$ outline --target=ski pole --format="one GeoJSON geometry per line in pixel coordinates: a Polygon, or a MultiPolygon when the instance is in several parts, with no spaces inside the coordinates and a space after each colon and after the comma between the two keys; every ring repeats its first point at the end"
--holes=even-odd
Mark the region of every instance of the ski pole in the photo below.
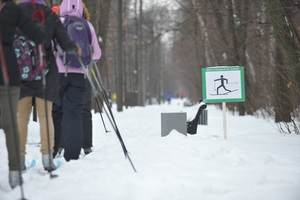
{"type": "MultiPolygon", "coordinates": [[[[92,80],[92,79],[89,74],[85,73],[91,85],[94,92],[95,99],[97,100],[97,97],[99,97],[99,92],[98,94],[97,89],[92,80]]],[[[101,88],[97,79],[94,75],[95,75],[92,69],[91,71],[95,81],[97,84],[100,91],[100,92],[102,99],[105,99],[105,96],[103,94],[103,90],[101,88]]],[[[83,69],[86,70],[84,67],[84,65],[81,59],[81,58],[79,59],[81,66],[82,64],[83,69]]],[[[108,101],[105,101],[105,102],[107,106],[108,108],[109,106],[109,105],[108,101]]],[[[108,113],[106,111],[107,116],[109,117],[108,113]]],[[[104,108],[105,110],[105,107],[103,107],[104,108]]],[[[103,106],[103,104],[101,105],[103,106]]]]}
{"type": "MultiPolygon", "coordinates": [[[[107,130],[103,117],[100,110],[100,106],[96,97],[95,98],[96,104],[99,110],[99,112],[102,122],[104,126],[104,128],[106,132],[106,133],[111,132],[107,130]]],[[[102,106],[103,106],[103,105],[102,104],[102,106]]]]}
{"type": "Polygon", "coordinates": [[[96,83],[96,85],[97,85],[100,92],[103,98],[103,101],[105,101],[105,103],[109,105],[109,101],[106,95],[106,93],[100,82],[102,80],[94,73],[96,72],[92,69],[91,68],[91,73],[96,83]]]}
{"type": "Polygon", "coordinates": [[[18,174],[20,183],[21,197],[22,200],[26,200],[25,196],[24,195],[24,191],[22,177],[21,165],[20,156],[19,142],[18,135],[16,127],[17,127],[16,119],[13,116],[13,108],[10,90],[10,84],[7,67],[4,53],[3,46],[2,34],[0,31],[0,52],[1,62],[3,77],[4,84],[8,99],[10,112],[11,112],[10,117],[11,115],[11,120],[13,127],[13,135],[15,148],[16,152],[16,156],[18,164],[18,174]]]}
{"type": "MultiPolygon", "coordinates": [[[[129,161],[134,171],[137,172],[132,162],[125,145],[120,133],[118,129],[117,125],[115,121],[111,110],[108,104],[107,105],[108,109],[110,113],[112,120],[110,118],[107,112],[106,113],[112,126],[113,127],[121,145],[125,156],[129,161]]],[[[95,97],[99,96],[98,95],[96,88],[89,74],[87,73],[85,73],[93,89],[94,92],[95,90],[95,97]]],[[[86,69],[82,61],[81,57],[78,57],[78,59],[84,71],[84,73],[86,69]]],[[[99,84],[97,80],[95,81],[99,84]]]]}
{"type": "Polygon", "coordinates": [[[98,87],[101,92],[101,93],[104,92],[104,94],[102,94],[103,98],[104,102],[105,100],[106,102],[109,106],[109,100],[105,90],[104,85],[101,78],[101,75],[95,61],[93,61],[94,68],[96,69],[96,75],[95,72],[92,68],[91,71],[92,75],[93,75],[95,80],[97,83],[98,87]]]}
{"type": "Polygon", "coordinates": [[[112,119],[113,121],[113,123],[110,119],[110,121],[116,133],[123,148],[123,149],[125,156],[126,157],[127,157],[134,171],[137,172],[132,162],[130,157],[129,156],[126,148],[122,138],[120,132],[118,128],[115,120],[111,109],[109,105],[108,97],[105,90],[104,85],[102,81],[101,75],[97,67],[95,61],[94,63],[95,67],[98,77],[98,79],[96,77],[95,72],[92,71],[95,78],[96,82],[98,85],[98,86],[102,92],[101,94],[105,97],[102,98],[104,98],[112,119]],[[97,80],[99,79],[99,81],[97,80]]]}
{"type": "MultiPolygon", "coordinates": [[[[104,128],[106,132],[107,133],[111,131],[107,130],[103,117],[100,110],[101,110],[101,108],[99,104],[98,99],[95,97],[96,104],[98,109],[99,109],[99,113],[103,124],[104,126],[104,128]]],[[[101,101],[102,108],[104,106],[103,103],[104,100],[103,99],[99,99],[100,103],[101,101]]],[[[92,70],[91,68],[91,73],[93,73],[92,70]]]]}
{"type": "Polygon", "coordinates": [[[57,177],[59,176],[57,175],[52,173],[51,165],[52,165],[51,155],[50,144],[50,137],[48,112],[47,102],[46,97],[47,99],[46,82],[46,73],[44,56],[45,54],[44,49],[42,45],[39,45],[40,59],[40,66],[42,69],[42,76],[43,94],[44,101],[46,120],[46,132],[47,136],[48,156],[48,160],[50,167],[50,169],[46,171],[50,172],[49,173],[50,179],[57,177]]]}
{"type": "Polygon", "coordinates": [[[111,114],[108,113],[110,113],[112,113],[112,112],[109,106],[107,105],[105,106],[108,108],[109,112],[107,111],[105,107],[103,107],[106,114],[118,138],[123,150],[125,156],[129,161],[134,171],[137,172],[136,168],[135,168],[133,163],[129,155],[124,142],[122,138],[116,123],[114,120],[113,116],[111,116],[111,114]]]}
{"type": "Polygon", "coordinates": [[[104,84],[103,84],[99,70],[98,71],[97,66],[95,66],[97,74],[98,74],[98,77],[95,73],[93,69],[91,71],[95,81],[99,89],[101,94],[102,94],[102,98],[103,98],[107,106],[109,111],[114,124],[115,124],[115,128],[116,127],[116,123],[112,112],[110,108],[110,105],[108,97],[106,93],[106,91],[104,87],[104,84]]]}
{"type": "MultiPolygon", "coordinates": [[[[92,74],[99,89],[103,99],[104,99],[105,102],[107,106],[108,107],[110,108],[110,105],[108,97],[106,93],[106,91],[101,80],[100,72],[98,77],[97,77],[94,71],[95,70],[91,70],[92,74]]],[[[112,111],[110,110],[112,109],[109,109],[109,111],[114,122],[115,124],[115,122],[112,111]]]]}
{"type": "MultiPolygon", "coordinates": [[[[99,111],[100,116],[104,127],[106,133],[107,133],[111,131],[107,130],[103,117],[101,113],[101,108],[98,101],[96,97],[95,98],[96,104],[99,111]]],[[[102,100],[100,99],[102,106],[103,106],[102,100]]],[[[94,64],[94,61],[93,62],[94,64]]]]}
{"type": "Polygon", "coordinates": [[[93,70],[92,69],[92,74],[96,83],[96,84],[98,87],[98,88],[100,91],[101,96],[105,103],[108,108],[110,115],[114,124],[114,127],[116,127],[116,123],[114,119],[113,114],[110,108],[110,104],[107,96],[104,89],[102,87],[99,80],[97,78],[93,70]]]}
{"type": "Polygon", "coordinates": [[[105,99],[107,102],[108,104],[109,102],[109,100],[104,86],[101,76],[100,72],[95,62],[93,62],[93,63],[95,67],[94,67],[96,71],[96,75],[93,69],[92,72],[93,73],[94,73],[97,80],[99,80],[99,84],[100,88],[103,88],[100,90],[103,90],[105,98],[105,99]]]}
{"type": "MultiPolygon", "coordinates": [[[[118,129],[112,112],[110,108],[109,101],[103,85],[103,81],[102,83],[101,78],[99,71],[96,72],[98,72],[98,78],[96,75],[94,71],[95,70],[91,70],[92,74],[100,92],[102,96],[102,99],[104,99],[104,103],[105,102],[109,112],[109,115],[106,110],[105,108],[105,111],[106,113],[112,126],[114,129],[120,141],[123,148],[123,150],[125,155],[125,157],[128,153],[125,146],[118,129]]],[[[96,69],[97,70],[97,67],[95,67],[96,69]]]]}
{"type": "MultiPolygon", "coordinates": [[[[107,100],[105,102],[110,114],[110,117],[108,114],[106,110],[105,108],[105,110],[109,120],[111,124],[114,129],[115,133],[116,133],[119,140],[123,149],[123,151],[125,155],[126,159],[127,157],[132,166],[135,172],[137,172],[128,154],[128,152],[122,138],[118,128],[112,112],[111,108],[110,108],[107,96],[105,92],[105,90],[104,88],[100,89],[102,88],[99,89],[102,91],[101,93],[104,99],[106,97],[107,100]],[[105,97],[103,96],[106,95],[105,97]]],[[[101,86],[98,80],[95,77],[97,83],[98,87],[101,87],[101,86]]],[[[95,76],[95,73],[91,73],[94,75],[95,76]]]]}

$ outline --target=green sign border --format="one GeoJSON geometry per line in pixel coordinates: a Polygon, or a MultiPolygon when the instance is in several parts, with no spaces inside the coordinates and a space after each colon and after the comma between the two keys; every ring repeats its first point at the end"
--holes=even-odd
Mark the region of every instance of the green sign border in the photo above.
{"type": "Polygon", "coordinates": [[[202,68],[202,85],[203,101],[206,103],[213,103],[232,102],[245,102],[245,91],[244,72],[244,67],[242,66],[215,66],[217,67],[212,67],[202,68]],[[240,71],[241,79],[241,98],[222,99],[207,99],[206,82],[206,72],[208,72],[209,71],[240,71]]]}

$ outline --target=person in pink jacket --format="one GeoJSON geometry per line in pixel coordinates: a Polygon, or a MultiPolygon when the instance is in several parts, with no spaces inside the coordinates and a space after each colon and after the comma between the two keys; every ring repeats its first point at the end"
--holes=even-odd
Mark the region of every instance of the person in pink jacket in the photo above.
{"type": "MultiPolygon", "coordinates": [[[[55,132],[55,151],[59,148],[64,148],[64,157],[66,161],[75,160],[79,158],[83,142],[82,113],[84,102],[84,97],[88,89],[86,81],[87,80],[84,69],[76,67],[64,65],[62,58],[58,54],[56,58],[60,79],[60,89],[59,87],[60,104],[54,104],[53,106],[52,115],[54,124],[55,132]]],[[[83,4],[81,0],[63,0],[60,6],[60,13],[62,24],[65,20],[64,16],[70,16],[83,17],[83,4]]],[[[93,25],[87,21],[91,34],[91,44],[93,49],[92,60],[99,60],[101,56],[101,51],[93,25]]]]}

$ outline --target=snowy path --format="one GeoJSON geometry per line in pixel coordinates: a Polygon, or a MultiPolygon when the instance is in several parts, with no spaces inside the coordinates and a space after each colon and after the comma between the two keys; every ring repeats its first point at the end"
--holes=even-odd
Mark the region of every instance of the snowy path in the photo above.
{"type": "MultiPolygon", "coordinates": [[[[228,132],[228,140],[223,140],[222,112],[212,105],[208,105],[208,126],[198,126],[198,134],[185,136],[174,130],[166,137],[161,138],[161,123],[160,113],[165,112],[174,112],[185,111],[189,109],[182,106],[182,101],[174,100],[171,105],[158,105],[125,109],[120,113],[113,111],[120,131],[131,158],[138,172],[134,172],[124,154],[116,136],[105,116],[106,126],[111,132],[105,133],[99,113],[93,116],[94,128],[94,152],[77,161],[66,162],[61,158],[62,165],[55,173],[60,177],[50,180],[48,174],[43,173],[42,168],[38,142],[39,142],[38,125],[34,122],[30,122],[27,150],[27,163],[36,158],[37,163],[35,167],[23,175],[25,182],[24,186],[25,196],[28,200],[64,200],[68,199],[77,200],[96,200],[100,199],[107,200],[248,200],[300,200],[300,136],[294,135],[282,135],[276,131],[276,126],[270,121],[249,116],[239,117],[227,112],[228,132]]],[[[8,183],[7,153],[5,146],[3,130],[0,131],[0,200],[9,200],[20,199],[20,188],[10,190],[8,183]]]]}

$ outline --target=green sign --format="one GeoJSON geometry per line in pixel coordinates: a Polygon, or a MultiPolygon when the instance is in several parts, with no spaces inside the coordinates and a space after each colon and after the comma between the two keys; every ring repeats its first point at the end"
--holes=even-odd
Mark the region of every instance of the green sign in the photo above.
{"type": "Polygon", "coordinates": [[[218,66],[216,67],[212,67],[202,68],[202,79],[203,97],[203,101],[207,103],[233,102],[245,102],[245,95],[244,72],[244,67],[240,66],[218,66]]]}

